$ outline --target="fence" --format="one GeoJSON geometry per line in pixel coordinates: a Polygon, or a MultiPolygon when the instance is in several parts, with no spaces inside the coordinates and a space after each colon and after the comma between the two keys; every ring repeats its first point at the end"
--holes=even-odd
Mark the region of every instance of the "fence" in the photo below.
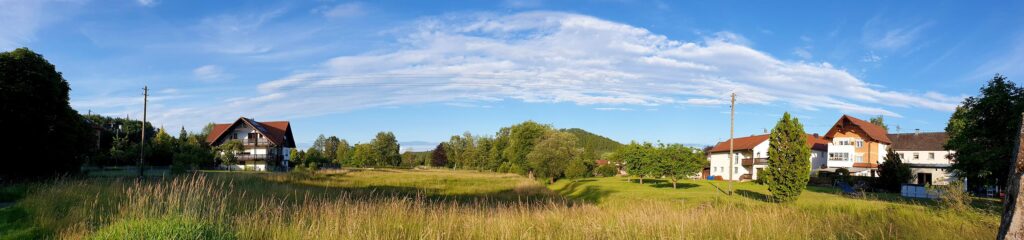
{"type": "Polygon", "coordinates": [[[929,189],[924,186],[908,184],[903,184],[901,188],[901,196],[905,197],[934,199],[938,198],[940,194],[939,190],[929,189]]]}

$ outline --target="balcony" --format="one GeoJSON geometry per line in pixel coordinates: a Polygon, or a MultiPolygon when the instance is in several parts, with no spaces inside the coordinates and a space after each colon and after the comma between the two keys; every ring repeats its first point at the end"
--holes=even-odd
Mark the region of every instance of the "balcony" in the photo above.
{"type": "Polygon", "coordinates": [[[767,158],[746,158],[741,161],[742,166],[765,165],[767,165],[768,161],[767,158]]]}
{"type": "Polygon", "coordinates": [[[878,166],[878,164],[874,163],[853,163],[853,167],[864,168],[877,168],[878,166]]]}
{"type": "Polygon", "coordinates": [[[265,139],[259,138],[261,139],[241,139],[240,141],[246,146],[267,146],[271,144],[272,144],[272,142],[266,139],[265,139]]]}
{"type": "Polygon", "coordinates": [[[236,156],[236,160],[241,161],[279,161],[284,158],[281,157],[283,156],[272,154],[238,154],[234,156],[236,156]]]}

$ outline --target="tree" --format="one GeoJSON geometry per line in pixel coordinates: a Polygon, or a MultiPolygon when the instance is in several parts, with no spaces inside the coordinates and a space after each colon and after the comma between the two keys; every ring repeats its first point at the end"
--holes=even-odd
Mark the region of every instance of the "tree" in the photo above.
{"type": "Polygon", "coordinates": [[[624,163],[629,174],[638,177],[640,184],[643,184],[643,178],[646,176],[655,176],[661,173],[661,164],[656,161],[653,155],[654,153],[654,148],[652,144],[648,143],[640,144],[636,142],[632,142],[620,148],[619,147],[614,156],[616,161],[624,163]]]}
{"type": "Polygon", "coordinates": [[[5,167],[0,168],[0,181],[10,179],[24,179],[51,176],[58,174],[77,172],[87,156],[94,149],[96,139],[90,126],[69,104],[69,85],[60,72],[42,56],[25,48],[19,48],[12,51],[0,53],[0,125],[8,127],[8,137],[0,138],[0,145],[4,146],[6,155],[5,167]]]}
{"type": "Polygon", "coordinates": [[[176,150],[178,141],[169,135],[164,128],[160,128],[154,137],[149,147],[153,150],[147,149],[147,164],[152,165],[161,165],[165,166],[171,164],[176,150]]]}
{"type": "Polygon", "coordinates": [[[528,165],[531,170],[531,175],[535,175],[540,178],[544,178],[549,179],[549,183],[554,183],[554,180],[562,174],[570,161],[578,161],[583,151],[582,149],[577,146],[575,136],[569,133],[552,131],[548,131],[542,140],[535,145],[532,150],[527,156],[528,165]]]}
{"type": "Polygon", "coordinates": [[[407,150],[401,154],[402,160],[401,166],[406,167],[413,167],[419,165],[417,162],[416,154],[409,149],[410,150],[407,150]]]}
{"type": "Polygon", "coordinates": [[[236,164],[237,160],[237,154],[245,150],[244,149],[242,142],[238,140],[231,140],[225,142],[218,146],[216,150],[217,154],[217,158],[220,160],[221,164],[228,165],[232,165],[236,164]]]}
{"type": "Polygon", "coordinates": [[[595,168],[595,175],[603,177],[609,177],[614,176],[618,173],[618,169],[612,163],[608,163],[608,164],[601,165],[595,168]]]}
{"type": "Polygon", "coordinates": [[[1024,110],[1024,90],[1008,80],[1003,76],[998,74],[980,89],[980,96],[966,98],[952,115],[946,128],[949,138],[945,146],[946,149],[955,151],[951,168],[954,174],[961,177],[966,177],[970,188],[977,189],[986,185],[994,185],[1001,189],[1005,189],[1011,161],[1014,155],[1015,142],[1021,121],[1021,114],[1024,110]]]}
{"type": "Polygon", "coordinates": [[[337,164],[341,166],[349,166],[351,161],[352,149],[348,142],[341,138],[337,145],[337,148],[334,155],[335,156],[334,161],[337,164]]]}
{"type": "Polygon", "coordinates": [[[341,141],[338,137],[334,136],[330,136],[325,140],[324,145],[323,153],[326,159],[330,161],[330,162],[334,162],[337,158],[337,154],[341,141]]]}
{"type": "Polygon", "coordinates": [[[588,172],[588,168],[584,160],[580,159],[572,160],[564,170],[564,176],[569,179],[574,180],[581,178],[586,177],[588,172]]]}
{"type": "Polygon", "coordinates": [[[314,164],[318,166],[328,161],[327,159],[319,148],[311,147],[305,151],[305,154],[303,164],[307,165],[314,164]]]}
{"type": "Polygon", "coordinates": [[[390,132],[379,132],[374,139],[370,143],[375,151],[377,152],[378,156],[373,164],[377,166],[399,166],[401,162],[400,150],[400,146],[397,141],[394,134],[390,132]]]}
{"type": "Polygon", "coordinates": [[[884,123],[884,119],[882,115],[878,115],[878,116],[870,118],[870,123],[881,127],[886,130],[888,130],[888,126],[884,123]]]}
{"type": "Polygon", "coordinates": [[[551,127],[547,125],[543,125],[532,121],[525,122],[511,126],[509,132],[509,141],[508,146],[504,149],[503,154],[513,168],[517,169],[516,173],[525,174],[531,170],[527,165],[527,156],[533,149],[534,145],[538,143],[545,135],[548,131],[553,131],[551,127]]]}
{"type": "Polygon", "coordinates": [[[806,145],[807,138],[802,125],[797,118],[792,118],[787,111],[772,130],[769,138],[768,165],[765,171],[764,178],[774,199],[781,202],[787,202],[795,200],[806,186],[810,176],[810,148],[806,145]]]}
{"type": "Polygon", "coordinates": [[[442,166],[447,166],[448,159],[447,158],[446,147],[446,143],[439,143],[431,153],[431,160],[430,165],[435,167],[442,166]]]}
{"type": "Polygon", "coordinates": [[[351,164],[352,166],[363,167],[373,165],[378,161],[379,153],[375,150],[373,145],[369,144],[355,144],[353,151],[351,164]]]}
{"type": "Polygon", "coordinates": [[[883,162],[878,166],[879,175],[878,182],[880,187],[890,192],[900,192],[901,186],[912,178],[912,172],[909,166],[903,163],[900,157],[893,148],[889,148],[883,162]]]}
{"type": "Polygon", "coordinates": [[[703,156],[703,152],[680,144],[671,144],[669,145],[662,145],[658,150],[658,160],[661,165],[660,168],[662,175],[669,178],[672,182],[673,188],[677,188],[677,184],[678,180],[690,177],[702,170],[707,161],[703,156]]]}

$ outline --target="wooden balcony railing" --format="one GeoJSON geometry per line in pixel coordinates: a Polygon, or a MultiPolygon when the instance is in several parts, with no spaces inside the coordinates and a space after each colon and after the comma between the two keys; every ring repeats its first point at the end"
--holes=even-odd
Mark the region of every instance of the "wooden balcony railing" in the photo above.
{"type": "Polygon", "coordinates": [[[741,162],[742,166],[762,165],[766,165],[768,162],[767,158],[746,158],[741,160],[743,161],[741,162]]]}

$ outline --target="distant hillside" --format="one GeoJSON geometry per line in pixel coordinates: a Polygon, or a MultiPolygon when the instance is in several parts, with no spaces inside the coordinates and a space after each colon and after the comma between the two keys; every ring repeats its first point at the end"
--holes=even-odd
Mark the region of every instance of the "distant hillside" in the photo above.
{"type": "Polygon", "coordinates": [[[576,128],[571,128],[569,129],[562,129],[561,131],[570,133],[576,136],[578,142],[585,150],[585,157],[588,159],[598,159],[605,153],[614,151],[624,145],[606,137],[592,133],[582,129],[576,128]]]}

